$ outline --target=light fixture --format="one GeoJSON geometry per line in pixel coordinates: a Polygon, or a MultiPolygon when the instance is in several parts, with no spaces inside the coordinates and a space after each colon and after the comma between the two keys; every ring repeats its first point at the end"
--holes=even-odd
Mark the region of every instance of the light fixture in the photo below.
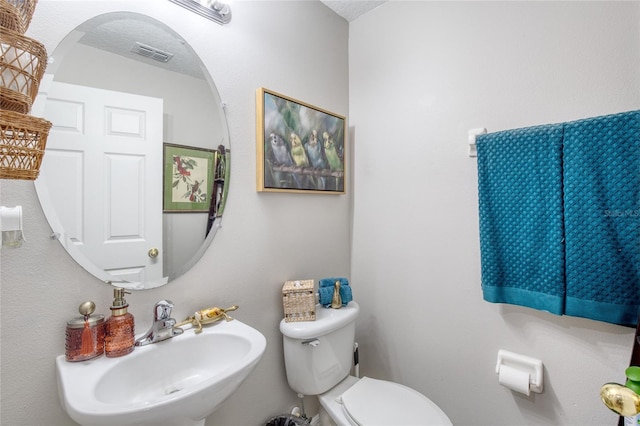
{"type": "Polygon", "coordinates": [[[229,23],[231,19],[231,10],[228,4],[215,0],[168,0],[202,16],[223,25],[229,23]]]}

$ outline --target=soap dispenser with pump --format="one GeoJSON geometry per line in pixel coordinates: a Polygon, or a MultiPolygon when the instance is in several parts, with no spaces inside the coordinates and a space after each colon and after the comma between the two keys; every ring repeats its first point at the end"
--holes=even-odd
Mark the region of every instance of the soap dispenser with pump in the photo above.
{"type": "Polygon", "coordinates": [[[122,288],[114,288],[114,300],[111,309],[112,313],[105,325],[105,355],[108,357],[119,357],[131,353],[134,348],[135,340],[134,317],[127,309],[129,305],[124,298],[125,294],[131,294],[122,288]]]}

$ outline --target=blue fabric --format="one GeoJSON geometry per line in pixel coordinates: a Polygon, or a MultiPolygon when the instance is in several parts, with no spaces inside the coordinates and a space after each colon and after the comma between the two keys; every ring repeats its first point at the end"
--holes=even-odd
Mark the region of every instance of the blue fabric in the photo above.
{"type": "Polygon", "coordinates": [[[341,286],[339,291],[340,293],[342,304],[344,306],[346,306],[349,302],[353,300],[352,291],[352,289],[350,285],[345,285],[347,286],[341,286]]]}
{"type": "Polygon", "coordinates": [[[342,302],[342,306],[346,306],[349,302],[353,300],[352,291],[347,278],[326,278],[319,280],[319,303],[325,307],[329,307],[333,298],[334,286],[336,281],[340,281],[340,290],[339,290],[342,302]]]}
{"type": "Polygon", "coordinates": [[[479,136],[477,140],[482,276],[483,298],[489,302],[515,304],[556,313],[582,317],[624,325],[636,325],[640,306],[640,110],[558,124],[519,129],[479,136]]]}
{"type": "Polygon", "coordinates": [[[329,287],[321,287],[317,290],[319,290],[319,303],[323,306],[327,306],[331,304],[331,302],[333,295],[334,289],[329,287]]]}
{"type": "Polygon", "coordinates": [[[564,265],[562,183],[562,125],[547,125],[481,135],[477,139],[478,176],[479,188],[479,211],[483,298],[489,302],[521,305],[558,314],[563,313],[565,284],[564,265]]]}
{"type": "Polygon", "coordinates": [[[565,123],[564,149],[564,192],[566,248],[566,301],[565,314],[589,318],[618,324],[631,325],[636,323],[640,301],[640,110],[565,123]]]}
{"type": "Polygon", "coordinates": [[[319,286],[320,288],[325,287],[329,287],[333,288],[336,281],[340,281],[340,286],[349,285],[349,282],[347,278],[339,277],[331,277],[329,278],[324,278],[319,280],[319,286]]]}

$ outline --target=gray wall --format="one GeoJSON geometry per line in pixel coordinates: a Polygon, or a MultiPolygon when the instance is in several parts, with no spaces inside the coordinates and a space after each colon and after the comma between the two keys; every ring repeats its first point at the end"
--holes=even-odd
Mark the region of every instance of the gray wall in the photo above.
{"type": "Polygon", "coordinates": [[[362,352],[362,372],[395,380],[422,390],[448,413],[454,424],[481,425],[569,424],[613,425],[618,419],[599,401],[599,388],[608,381],[622,382],[632,346],[633,330],[586,319],[561,317],[525,308],[483,302],[480,286],[476,159],[467,157],[467,130],[483,126],[491,131],[563,121],[640,108],[640,2],[389,2],[350,24],[349,70],[350,74],[350,124],[355,130],[354,220],[351,279],[363,310],[357,331],[362,352]],[[541,359],[546,365],[544,393],[525,397],[498,385],[494,369],[498,350],[502,348],[541,359]]]}
{"type": "MultiPolygon", "coordinates": [[[[206,65],[227,105],[232,153],[230,193],[222,226],[204,257],[189,273],[162,288],[134,293],[127,297],[139,331],[143,333],[150,324],[153,304],[163,298],[173,299],[175,317],[181,319],[206,306],[240,306],[233,316],[263,332],[269,343],[263,359],[239,390],[208,420],[207,425],[256,425],[264,423],[269,417],[289,410],[298,400],[286,383],[278,323],[282,317],[281,287],[285,280],[349,274],[349,213],[351,196],[264,194],[255,192],[255,91],[260,85],[343,115],[348,115],[347,23],[319,2],[235,2],[232,23],[224,27],[206,20],[167,1],[39,1],[28,35],[45,43],[49,53],[77,25],[99,13],[120,10],[143,12],[169,25],[190,44],[206,65]]],[[[57,242],[49,240],[50,230],[39,205],[32,182],[1,180],[1,205],[23,205],[27,243],[18,250],[1,250],[1,424],[6,425],[73,425],[58,403],[54,364],[55,357],[64,353],[64,333],[66,321],[76,315],[79,302],[94,299],[100,311],[107,314],[113,291],[76,265],[57,242]]]]}

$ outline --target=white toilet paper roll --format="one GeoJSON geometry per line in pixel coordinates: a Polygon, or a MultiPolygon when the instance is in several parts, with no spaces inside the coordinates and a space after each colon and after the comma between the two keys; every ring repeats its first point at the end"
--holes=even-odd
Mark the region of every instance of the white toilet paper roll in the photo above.
{"type": "Polygon", "coordinates": [[[501,365],[498,374],[498,380],[500,384],[512,390],[522,393],[526,395],[530,395],[529,376],[529,372],[520,370],[516,368],[506,365],[501,365]]]}
{"type": "Polygon", "coordinates": [[[23,242],[25,241],[22,226],[22,210],[21,206],[9,207],[0,206],[0,230],[2,246],[17,248],[22,246],[23,242]]]}

